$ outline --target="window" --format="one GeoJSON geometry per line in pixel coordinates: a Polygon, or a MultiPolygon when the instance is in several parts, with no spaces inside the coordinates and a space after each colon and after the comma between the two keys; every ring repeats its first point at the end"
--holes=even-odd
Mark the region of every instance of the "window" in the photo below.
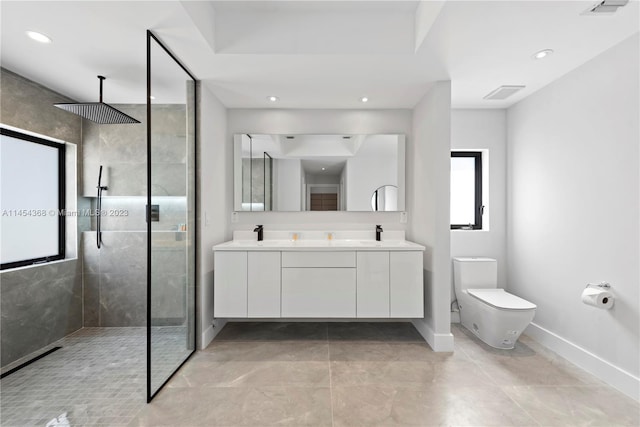
{"type": "Polygon", "coordinates": [[[479,151],[455,151],[451,153],[451,187],[450,191],[451,195],[451,229],[482,229],[482,219],[484,207],[482,200],[482,153],[479,151]]]}
{"type": "Polygon", "coordinates": [[[2,236],[0,252],[1,270],[64,258],[65,244],[64,212],[65,190],[65,145],[60,143],[0,127],[0,210],[1,214],[0,231],[2,236]]]}

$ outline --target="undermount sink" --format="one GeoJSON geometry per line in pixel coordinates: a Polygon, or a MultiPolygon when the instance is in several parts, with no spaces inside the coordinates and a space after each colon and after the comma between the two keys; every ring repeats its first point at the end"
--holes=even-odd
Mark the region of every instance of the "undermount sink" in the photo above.
{"type": "Polygon", "coordinates": [[[233,240],[214,246],[213,251],[280,251],[284,252],[301,251],[316,252],[337,251],[341,252],[350,251],[362,252],[389,251],[422,251],[426,248],[418,244],[405,240],[404,231],[394,230],[387,230],[382,233],[382,241],[375,241],[376,234],[375,229],[363,230],[272,230],[266,229],[262,234],[263,240],[258,241],[256,232],[248,230],[237,230],[233,232],[233,240]],[[294,235],[297,239],[293,240],[294,235]]]}
{"type": "Polygon", "coordinates": [[[317,239],[302,240],[268,239],[263,241],[251,240],[233,240],[217,246],[216,248],[237,249],[264,249],[269,248],[285,250],[292,249],[308,250],[315,249],[329,250],[334,249],[377,249],[381,250],[388,249],[394,249],[421,250],[421,246],[414,243],[403,240],[387,240],[379,241],[371,240],[349,239],[315,240],[317,239]]]}

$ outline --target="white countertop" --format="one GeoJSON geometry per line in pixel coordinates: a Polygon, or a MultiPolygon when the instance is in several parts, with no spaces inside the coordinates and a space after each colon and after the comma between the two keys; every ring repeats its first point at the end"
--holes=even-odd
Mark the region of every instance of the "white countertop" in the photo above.
{"type": "Polygon", "coordinates": [[[234,240],[213,246],[213,251],[245,251],[249,250],[254,251],[322,251],[424,251],[425,247],[409,241],[403,240],[385,240],[379,241],[366,239],[362,240],[351,239],[299,240],[294,241],[285,239],[269,239],[258,242],[257,240],[234,240]]]}

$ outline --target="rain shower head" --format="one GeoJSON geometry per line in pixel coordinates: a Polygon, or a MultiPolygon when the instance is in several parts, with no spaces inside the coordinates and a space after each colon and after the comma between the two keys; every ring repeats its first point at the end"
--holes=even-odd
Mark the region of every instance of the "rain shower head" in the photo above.
{"type": "Polygon", "coordinates": [[[103,86],[104,76],[98,76],[100,83],[100,101],[91,103],[66,103],[54,104],[54,106],[92,121],[99,124],[133,124],[141,122],[107,104],[102,101],[103,86]]]}
{"type": "Polygon", "coordinates": [[[135,124],[141,122],[105,103],[101,102],[94,102],[92,103],[73,103],[55,104],[55,106],[59,108],[80,116],[99,124],[135,124]]]}

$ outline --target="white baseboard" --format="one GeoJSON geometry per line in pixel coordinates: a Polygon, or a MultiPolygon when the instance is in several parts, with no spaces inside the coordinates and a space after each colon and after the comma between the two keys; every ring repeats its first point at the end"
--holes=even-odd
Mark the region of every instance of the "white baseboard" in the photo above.
{"type": "Polygon", "coordinates": [[[581,347],[532,322],[525,331],[525,334],[546,347],[608,384],[622,392],[636,401],[640,401],[640,379],[632,374],[623,370],[581,347]]]}
{"type": "Polygon", "coordinates": [[[454,352],[454,341],[452,333],[440,334],[436,334],[423,320],[412,320],[412,323],[417,330],[425,339],[434,352],[454,352]]]}
{"type": "Polygon", "coordinates": [[[227,322],[226,320],[221,320],[216,324],[214,329],[214,325],[210,325],[206,330],[204,330],[201,336],[201,350],[206,348],[211,342],[221,331],[223,329],[227,322]]]}

